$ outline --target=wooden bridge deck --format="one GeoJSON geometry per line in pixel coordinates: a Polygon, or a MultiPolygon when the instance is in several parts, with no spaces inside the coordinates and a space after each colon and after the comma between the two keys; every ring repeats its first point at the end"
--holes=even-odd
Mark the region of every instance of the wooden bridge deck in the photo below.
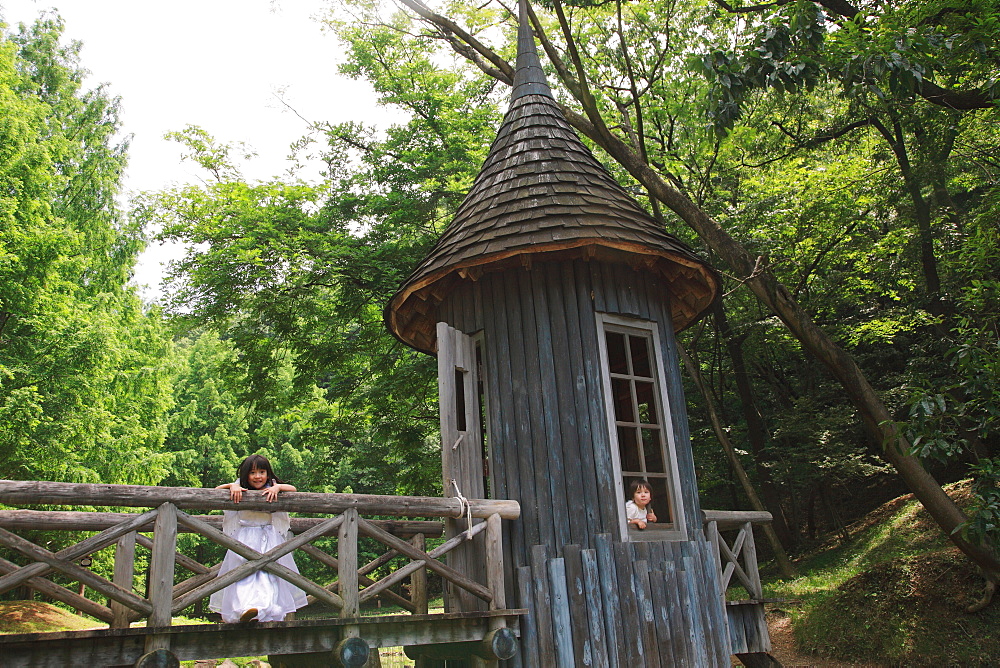
{"type": "Polygon", "coordinates": [[[268,656],[319,653],[331,654],[342,640],[358,636],[375,646],[452,646],[456,643],[480,644],[499,623],[506,628],[517,629],[518,617],[528,611],[520,609],[481,612],[318,619],[246,624],[205,624],[149,628],[102,629],[66,632],[0,635],[0,665],[12,668],[64,668],[68,666],[134,666],[145,653],[146,638],[153,634],[169,636],[171,651],[178,660],[190,660],[250,656],[268,656]]]}

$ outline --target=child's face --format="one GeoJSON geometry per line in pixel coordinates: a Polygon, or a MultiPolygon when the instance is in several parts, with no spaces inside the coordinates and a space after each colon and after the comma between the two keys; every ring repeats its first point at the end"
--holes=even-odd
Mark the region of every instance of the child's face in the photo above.
{"type": "Polygon", "coordinates": [[[633,496],[633,500],[638,507],[643,508],[648,505],[651,499],[651,493],[648,488],[640,487],[635,492],[633,496]]]}
{"type": "Polygon", "coordinates": [[[248,481],[253,489],[262,489],[267,482],[267,474],[264,469],[256,468],[252,468],[248,475],[248,481]]]}

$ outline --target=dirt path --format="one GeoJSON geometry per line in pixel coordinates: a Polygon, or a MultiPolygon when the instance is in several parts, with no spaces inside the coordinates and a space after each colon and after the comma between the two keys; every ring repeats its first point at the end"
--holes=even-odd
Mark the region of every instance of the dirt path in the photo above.
{"type": "Polygon", "coordinates": [[[781,610],[767,610],[767,616],[768,628],[772,646],[772,654],[786,668],[880,668],[875,664],[858,664],[846,663],[804,654],[799,651],[796,647],[792,631],[791,618],[781,610]]]}

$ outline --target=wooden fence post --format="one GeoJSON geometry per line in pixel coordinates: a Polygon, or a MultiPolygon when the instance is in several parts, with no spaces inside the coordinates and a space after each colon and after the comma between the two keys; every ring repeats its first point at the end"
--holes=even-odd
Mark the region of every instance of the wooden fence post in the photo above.
{"type": "MultiPolygon", "coordinates": [[[[133,531],[119,537],[115,551],[113,578],[113,583],[129,591],[133,590],[135,551],[137,532],[133,531]]],[[[128,628],[131,609],[119,602],[111,599],[110,606],[112,613],[112,620],[109,628],[128,628]]]]}
{"type": "Polygon", "coordinates": [[[763,592],[756,554],[752,523],[748,521],[743,526],[743,530],[746,534],[744,550],[744,561],[746,573],[750,580],[751,587],[752,591],[749,592],[752,597],[759,600],[763,598],[763,592]]]}
{"type": "Polygon", "coordinates": [[[352,507],[343,512],[344,520],[339,529],[338,552],[339,570],[339,587],[344,603],[340,613],[340,617],[355,617],[359,615],[358,562],[358,511],[352,507]]]}
{"type": "MultiPolygon", "coordinates": [[[[422,567],[411,574],[410,583],[410,595],[411,601],[414,607],[414,614],[428,614],[427,573],[426,568],[422,567]]],[[[414,547],[422,552],[426,552],[426,542],[424,534],[420,533],[413,536],[411,543],[414,547]]]]}
{"type": "MultiPolygon", "coordinates": [[[[168,502],[159,506],[154,528],[153,546],[150,562],[150,571],[148,596],[152,609],[148,622],[149,628],[166,627],[171,626],[172,593],[174,574],[174,562],[177,539],[177,522],[176,507],[168,502]]],[[[163,634],[147,635],[144,652],[149,653],[159,649],[169,650],[170,636],[163,634]]]]}
{"type": "Polygon", "coordinates": [[[490,603],[490,609],[494,610],[501,609],[506,609],[501,526],[501,517],[494,513],[487,518],[486,541],[485,549],[487,562],[486,566],[487,576],[487,584],[494,597],[490,603]]]}

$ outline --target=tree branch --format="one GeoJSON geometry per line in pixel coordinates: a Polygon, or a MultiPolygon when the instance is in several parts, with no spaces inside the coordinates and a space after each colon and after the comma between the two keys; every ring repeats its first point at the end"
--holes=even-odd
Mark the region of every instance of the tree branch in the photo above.
{"type": "Polygon", "coordinates": [[[549,60],[555,68],[559,79],[576,99],[582,99],[582,92],[579,84],[544,31],[530,3],[527,8],[534,32],[541,44],[549,60]]]}
{"type": "Polygon", "coordinates": [[[924,79],[920,84],[917,93],[927,101],[933,104],[951,109],[966,111],[978,109],[986,109],[994,107],[997,103],[997,99],[988,95],[981,89],[957,90],[949,90],[924,79]]]}
{"type": "Polygon", "coordinates": [[[790,3],[793,0],[775,0],[775,2],[768,3],[749,6],[734,7],[723,0],[714,0],[716,4],[728,12],[734,14],[754,13],[764,11],[776,7],[783,6],[790,3]]]}
{"type": "MultiPolygon", "coordinates": [[[[513,67],[493,51],[451,20],[434,12],[419,0],[398,0],[415,12],[423,19],[441,30],[450,43],[454,46],[454,37],[458,38],[495,67],[495,71],[484,71],[494,77],[507,84],[512,86],[514,71],[513,67]]],[[[462,56],[469,57],[466,53],[456,49],[462,56]]],[[[480,66],[475,59],[471,59],[473,63],[480,66]]]]}
{"type": "Polygon", "coordinates": [[[776,127],[785,135],[795,141],[796,145],[800,148],[815,148],[827,142],[841,137],[856,129],[873,125],[873,118],[869,117],[846,125],[840,128],[828,130],[809,139],[803,139],[790,130],[784,127],[782,123],[778,121],[771,121],[771,124],[776,127]]]}

